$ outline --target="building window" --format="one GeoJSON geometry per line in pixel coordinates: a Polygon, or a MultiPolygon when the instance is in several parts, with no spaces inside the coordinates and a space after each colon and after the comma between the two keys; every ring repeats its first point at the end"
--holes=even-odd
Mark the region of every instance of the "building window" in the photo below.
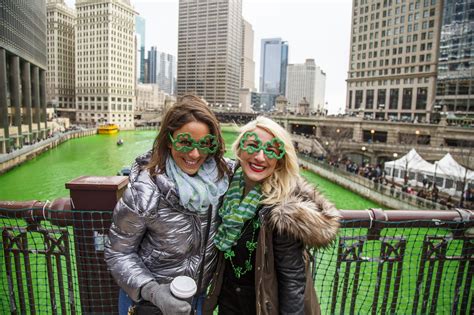
{"type": "Polygon", "coordinates": [[[412,103],[412,88],[404,88],[403,91],[402,105],[402,109],[411,109],[412,103]]]}
{"type": "Polygon", "coordinates": [[[397,109],[398,107],[399,89],[390,89],[390,93],[389,106],[390,109],[397,109]]]}
{"type": "Polygon", "coordinates": [[[416,105],[416,109],[426,109],[427,97],[427,88],[425,87],[421,88],[418,88],[417,91],[416,105]]]}
{"type": "Polygon", "coordinates": [[[366,109],[373,109],[374,99],[374,90],[367,90],[366,93],[366,109]]]}

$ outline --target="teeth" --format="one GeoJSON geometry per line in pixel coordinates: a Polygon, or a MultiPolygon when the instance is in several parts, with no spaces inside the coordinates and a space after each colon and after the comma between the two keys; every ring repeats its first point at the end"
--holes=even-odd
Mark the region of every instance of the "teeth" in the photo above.
{"type": "Polygon", "coordinates": [[[265,169],[264,168],[263,166],[259,166],[252,163],[251,162],[251,166],[256,169],[261,170],[265,169]]]}
{"type": "Polygon", "coordinates": [[[191,161],[185,160],[185,163],[192,166],[197,164],[197,161],[191,161]]]}

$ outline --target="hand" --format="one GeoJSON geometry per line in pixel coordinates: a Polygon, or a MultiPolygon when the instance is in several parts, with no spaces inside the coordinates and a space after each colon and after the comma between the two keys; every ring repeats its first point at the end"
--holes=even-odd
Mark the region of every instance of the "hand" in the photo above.
{"type": "Polygon", "coordinates": [[[177,298],[173,296],[170,290],[170,284],[159,284],[155,281],[151,281],[142,287],[141,292],[142,298],[152,303],[159,308],[164,315],[186,315],[190,314],[191,310],[191,305],[186,301],[177,298]]]}

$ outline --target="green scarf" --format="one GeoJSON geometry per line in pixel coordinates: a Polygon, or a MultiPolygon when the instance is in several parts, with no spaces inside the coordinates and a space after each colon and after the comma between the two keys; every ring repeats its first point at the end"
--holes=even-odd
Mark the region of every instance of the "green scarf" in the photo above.
{"type": "Polygon", "coordinates": [[[245,222],[255,216],[261,197],[260,186],[258,183],[241,201],[244,191],[245,183],[242,170],[238,169],[235,173],[224,199],[223,205],[219,210],[219,214],[222,219],[222,223],[219,227],[214,240],[215,245],[219,250],[224,251],[230,249],[239,238],[245,222]]]}

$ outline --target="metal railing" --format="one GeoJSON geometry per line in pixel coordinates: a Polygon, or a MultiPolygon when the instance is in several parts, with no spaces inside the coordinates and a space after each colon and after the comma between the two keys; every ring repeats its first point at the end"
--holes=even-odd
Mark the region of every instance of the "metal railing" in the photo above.
{"type": "MultiPolygon", "coordinates": [[[[474,212],[462,210],[443,211],[387,210],[370,209],[366,210],[341,210],[341,230],[333,245],[325,249],[314,251],[314,279],[323,313],[340,314],[373,313],[408,313],[412,314],[439,313],[464,314],[473,313],[474,238],[472,231],[474,224],[474,212]]],[[[49,313],[63,314],[116,313],[117,307],[118,288],[108,273],[103,257],[103,245],[110,225],[112,210],[102,211],[83,211],[72,209],[70,199],[62,198],[47,204],[40,202],[0,202],[0,227],[3,247],[0,256],[0,288],[5,294],[0,295],[0,313],[25,314],[49,313]]]]}

